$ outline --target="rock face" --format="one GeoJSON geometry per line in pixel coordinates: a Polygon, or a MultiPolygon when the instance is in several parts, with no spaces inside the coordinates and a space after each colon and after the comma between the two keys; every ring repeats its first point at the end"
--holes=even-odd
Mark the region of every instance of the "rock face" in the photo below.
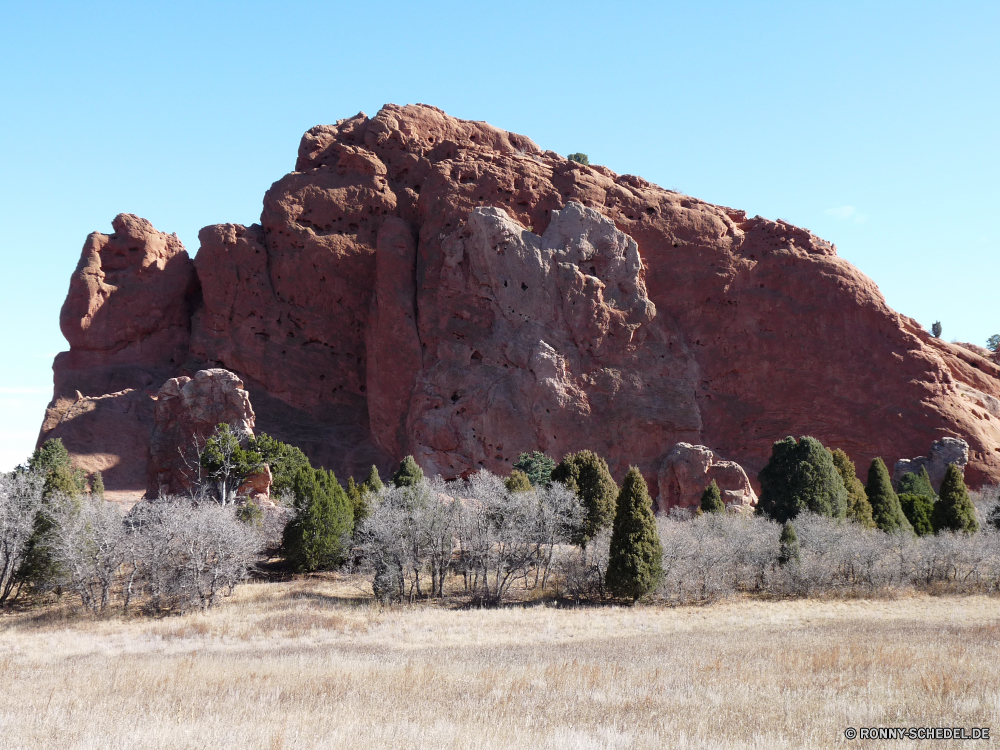
{"type": "Polygon", "coordinates": [[[658,472],[659,496],[657,502],[657,512],[667,513],[674,507],[694,509],[700,506],[701,496],[710,483],[715,480],[727,507],[743,511],[753,511],[757,505],[758,499],[744,470],[737,462],[716,459],[715,454],[708,447],[681,442],[671,449],[658,472]]]}
{"type": "Polygon", "coordinates": [[[430,106],[386,106],[372,119],[362,114],[304,134],[295,168],[266,193],[259,226],[221,225],[204,228],[193,265],[177,242],[134,217],[116,218],[114,236],[90,235],[62,317],[72,349],[56,359],[56,393],[41,439],[59,430],[76,456],[112,455],[122,447],[106,428],[119,417],[138,435],[152,422],[150,394],[168,379],[219,366],[237,373],[253,396],[258,429],[301,447],[314,462],[359,479],[373,463],[386,472],[408,452],[429,472],[453,476],[484,468],[507,473],[520,452],[540,449],[557,458],[587,447],[606,457],[616,477],[637,464],[657,494],[658,471],[676,443],[708,444],[755,475],[770,455],[771,442],[789,435],[812,435],[864,466],[876,455],[893,462],[944,436],[969,442],[969,483],[1000,480],[1000,366],[974,351],[933,338],[914,321],[890,310],[874,283],[837,255],[834,247],[803,229],[710,204],[598,166],[584,166],[487,124],[457,120],[430,106]],[[124,393],[85,413],[73,410],[77,389],[86,400],[124,393]]]}
{"type": "Polygon", "coordinates": [[[146,496],[150,498],[189,491],[197,477],[198,453],[219,424],[228,424],[235,433],[253,435],[255,415],[243,383],[238,376],[224,369],[209,369],[196,372],[193,378],[184,376],[168,380],[160,389],[155,397],[155,422],[149,442],[148,474],[146,496]]]}
{"type": "Polygon", "coordinates": [[[918,474],[926,467],[933,487],[938,491],[949,464],[954,464],[964,472],[969,460],[969,445],[964,440],[956,438],[943,438],[932,443],[928,456],[922,456],[911,459],[900,459],[894,466],[893,481],[895,485],[904,473],[914,473],[918,474]]]}

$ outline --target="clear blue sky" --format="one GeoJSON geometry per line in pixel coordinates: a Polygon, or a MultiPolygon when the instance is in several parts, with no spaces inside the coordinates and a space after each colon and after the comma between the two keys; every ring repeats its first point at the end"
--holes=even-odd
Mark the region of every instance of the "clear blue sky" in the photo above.
{"type": "Polygon", "coordinates": [[[997,213],[1000,200],[1000,2],[811,2],[334,3],[285,1],[280,3],[0,3],[0,253],[4,293],[0,297],[0,469],[8,469],[31,452],[50,392],[52,356],[67,346],[58,329],[58,313],[87,232],[109,230],[117,212],[139,213],[163,231],[176,232],[194,254],[199,227],[216,222],[256,222],[265,189],[294,165],[298,140],[306,128],[363,112],[374,114],[383,103],[431,103],[458,117],[487,121],[563,154],[579,151],[620,173],[633,173],[708,201],[799,224],[836,243],[840,253],[876,281],[892,306],[926,325],[941,319],[945,338],[981,343],[999,330],[997,213]]]}

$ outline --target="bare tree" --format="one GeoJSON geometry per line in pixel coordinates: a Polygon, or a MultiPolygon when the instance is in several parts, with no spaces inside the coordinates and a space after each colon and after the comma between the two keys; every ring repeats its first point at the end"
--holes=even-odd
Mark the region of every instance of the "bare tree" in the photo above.
{"type": "Polygon", "coordinates": [[[59,584],[80,596],[82,604],[95,613],[104,611],[110,603],[112,591],[120,579],[120,569],[127,558],[126,535],[122,514],[118,506],[95,496],[83,496],[78,498],[57,497],[51,501],[50,514],[53,524],[46,541],[54,562],[59,584]]]}
{"type": "Polygon", "coordinates": [[[33,534],[36,515],[42,505],[44,478],[32,472],[16,472],[9,475],[0,474],[0,603],[6,602],[18,585],[18,575],[29,549],[29,541],[33,534]]]}

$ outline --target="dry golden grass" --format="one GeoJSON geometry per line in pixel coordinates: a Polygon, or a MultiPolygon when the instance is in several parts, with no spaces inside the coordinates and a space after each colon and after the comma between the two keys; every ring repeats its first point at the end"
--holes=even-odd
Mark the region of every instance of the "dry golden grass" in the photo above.
{"type": "MultiPolygon", "coordinates": [[[[59,607],[0,617],[0,748],[780,748],[827,747],[845,743],[843,729],[852,726],[1000,726],[1000,600],[982,597],[851,601],[729,602],[702,608],[558,608],[541,605],[495,610],[458,610],[429,605],[383,609],[360,600],[351,580],[337,578],[246,585],[214,612],[161,619],[93,620],[59,607]]],[[[875,748],[889,743],[855,741],[875,748]]],[[[892,742],[894,748],[918,743],[892,742]]]]}

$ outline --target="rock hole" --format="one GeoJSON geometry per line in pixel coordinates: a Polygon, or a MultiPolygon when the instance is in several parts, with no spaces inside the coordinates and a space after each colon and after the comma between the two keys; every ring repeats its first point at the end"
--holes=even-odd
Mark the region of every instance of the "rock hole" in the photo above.
{"type": "Polygon", "coordinates": [[[451,399],[452,403],[456,403],[460,398],[458,392],[456,392],[452,394],[451,399]]]}
{"type": "Polygon", "coordinates": [[[523,282],[522,281],[521,286],[522,290],[526,291],[528,288],[528,286],[523,282]]]}
{"type": "Polygon", "coordinates": [[[483,357],[479,351],[474,351],[471,357],[472,361],[481,361],[483,357]]]}
{"type": "Polygon", "coordinates": [[[362,392],[366,392],[366,385],[360,385],[360,391],[362,392]]]}

